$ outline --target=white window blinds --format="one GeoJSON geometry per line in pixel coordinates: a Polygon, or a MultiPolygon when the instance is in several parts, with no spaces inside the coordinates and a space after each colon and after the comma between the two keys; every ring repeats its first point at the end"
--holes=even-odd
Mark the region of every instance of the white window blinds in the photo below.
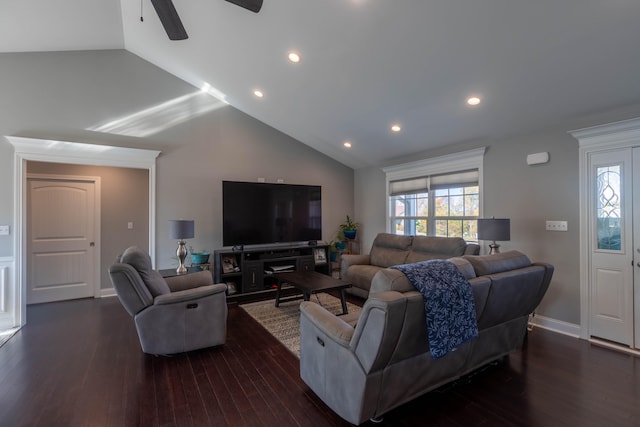
{"type": "Polygon", "coordinates": [[[412,194],[424,192],[427,192],[429,187],[429,177],[418,177],[420,178],[415,178],[395,181],[389,182],[389,194],[393,196],[401,194],[412,194]]]}
{"type": "Polygon", "coordinates": [[[478,169],[473,169],[454,173],[442,174],[392,181],[389,182],[389,195],[392,196],[403,194],[407,194],[426,193],[433,189],[456,187],[467,185],[478,185],[479,179],[479,173],[478,169]]]}

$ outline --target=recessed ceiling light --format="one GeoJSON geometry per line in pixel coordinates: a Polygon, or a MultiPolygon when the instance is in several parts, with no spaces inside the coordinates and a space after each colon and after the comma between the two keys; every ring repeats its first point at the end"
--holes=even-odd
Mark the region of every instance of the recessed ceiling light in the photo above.
{"type": "Polygon", "coordinates": [[[467,104],[471,106],[475,106],[480,104],[481,101],[479,97],[476,97],[474,96],[467,99],[467,104]]]}
{"type": "Polygon", "coordinates": [[[290,51],[288,54],[288,58],[290,62],[294,63],[298,63],[301,61],[301,57],[300,54],[294,51],[290,51]]]}
{"type": "Polygon", "coordinates": [[[345,141],[343,144],[344,147],[347,148],[351,148],[352,146],[351,142],[349,141],[345,141]]]}
{"type": "Polygon", "coordinates": [[[258,90],[254,90],[254,92],[253,92],[256,97],[261,98],[265,95],[264,94],[262,91],[258,90]]]}
{"type": "Polygon", "coordinates": [[[400,125],[396,124],[395,124],[391,126],[391,130],[394,132],[400,132],[401,128],[400,125]]]}

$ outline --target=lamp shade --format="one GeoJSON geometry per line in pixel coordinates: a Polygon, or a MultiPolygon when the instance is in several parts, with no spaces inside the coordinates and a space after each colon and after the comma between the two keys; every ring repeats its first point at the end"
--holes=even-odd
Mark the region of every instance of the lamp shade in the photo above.
{"type": "Polygon", "coordinates": [[[510,219],[503,219],[489,218],[487,219],[477,219],[478,240],[504,241],[510,241],[510,219]]]}
{"type": "Polygon", "coordinates": [[[172,239],[184,240],[185,239],[190,239],[194,237],[194,220],[169,220],[169,237],[172,239]]]}

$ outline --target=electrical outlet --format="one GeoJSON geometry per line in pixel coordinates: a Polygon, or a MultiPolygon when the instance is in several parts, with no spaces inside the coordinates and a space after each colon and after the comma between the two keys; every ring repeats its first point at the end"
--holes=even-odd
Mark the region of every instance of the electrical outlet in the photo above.
{"type": "Polygon", "coordinates": [[[549,231],[568,231],[568,222],[566,221],[546,221],[546,230],[549,231]]]}
{"type": "Polygon", "coordinates": [[[10,226],[8,225],[0,225],[0,235],[9,235],[10,233],[10,226]]]}
{"type": "Polygon", "coordinates": [[[128,222],[127,227],[130,230],[134,228],[134,223],[132,222],[128,222]]]}

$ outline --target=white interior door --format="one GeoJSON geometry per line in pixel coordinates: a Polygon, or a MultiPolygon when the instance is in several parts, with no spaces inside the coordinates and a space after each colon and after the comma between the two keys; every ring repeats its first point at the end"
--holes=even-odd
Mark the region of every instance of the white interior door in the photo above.
{"type": "Polygon", "coordinates": [[[27,300],[28,304],[89,297],[94,296],[96,284],[94,251],[95,241],[95,182],[86,180],[37,178],[27,177],[27,300]]]}
{"type": "Polygon", "coordinates": [[[591,266],[590,271],[590,335],[634,347],[633,229],[632,212],[632,148],[591,153],[590,157],[589,172],[590,182],[589,225],[591,266]]]}

